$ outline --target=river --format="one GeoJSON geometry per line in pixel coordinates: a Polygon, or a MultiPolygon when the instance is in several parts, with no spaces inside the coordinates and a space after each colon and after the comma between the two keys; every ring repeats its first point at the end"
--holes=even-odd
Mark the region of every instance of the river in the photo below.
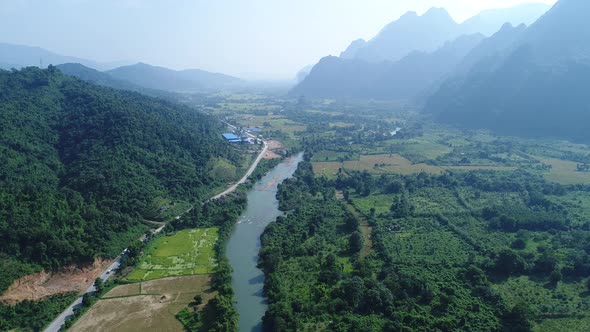
{"type": "Polygon", "coordinates": [[[278,202],[276,198],[277,187],[279,183],[293,175],[303,157],[302,153],[292,157],[287,159],[274,168],[259,181],[255,185],[248,193],[248,206],[240,217],[228,243],[227,256],[233,269],[233,280],[232,284],[235,295],[236,308],[240,316],[238,332],[245,332],[261,331],[261,320],[266,310],[267,306],[263,291],[264,276],[262,271],[256,267],[260,245],[260,237],[267,225],[283,213],[278,208],[278,202]]]}

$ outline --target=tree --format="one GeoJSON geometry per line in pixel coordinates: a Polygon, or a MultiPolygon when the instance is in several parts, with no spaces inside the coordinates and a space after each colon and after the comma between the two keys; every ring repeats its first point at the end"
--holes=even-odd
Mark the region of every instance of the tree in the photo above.
{"type": "Polygon", "coordinates": [[[364,297],[365,289],[363,280],[360,277],[354,276],[349,279],[350,280],[345,281],[342,287],[342,291],[344,300],[348,303],[351,308],[355,309],[361,304],[364,297]]]}
{"type": "Polygon", "coordinates": [[[512,247],[514,249],[521,250],[526,248],[526,242],[522,239],[519,238],[514,241],[513,240],[512,247]]]}
{"type": "Polygon", "coordinates": [[[85,307],[89,307],[91,304],[91,298],[89,294],[87,293],[85,293],[82,298],[82,305],[85,307]]]}
{"type": "Polygon", "coordinates": [[[549,280],[550,278],[550,281],[551,285],[556,286],[560,280],[561,281],[563,278],[563,277],[562,273],[558,270],[556,268],[551,274],[549,280]]]}
{"type": "Polygon", "coordinates": [[[358,231],[354,231],[351,235],[349,241],[349,248],[351,253],[356,253],[360,252],[363,246],[363,240],[361,235],[358,231]]]}
{"type": "Polygon", "coordinates": [[[507,276],[524,272],[526,266],[526,262],[524,260],[519,254],[508,248],[502,248],[499,253],[496,254],[494,265],[494,272],[499,275],[507,276]]]}
{"type": "Polygon", "coordinates": [[[512,310],[506,314],[504,316],[502,320],[504,328],[503,330],[507,332],[528,332],[532,330],[532,326],[529,319],[530,315],[530,310],[525,304],[521,303],[512,308],[512,310]]]}
{"type": "Polygon", "coordinates": [[[399,197],[395,200],[390,209],[394,218],[405,218],[410,216],[414,209],[410,202],[409,197],[408,191],[404,190],[399,197]]]}
{"type": "Polygon", "coordinates": [[[198,294],[194,296],[194,300],[193,304],[196,306],[198,306],[202,304],[203,302],[203,298],[201,294],[198,294]]]}
{"type": "Polygon", "coordinates": [[[103,280],[99,277],[95,279],[94,286],[96,288],[96,292],[100,294],[103,290],[103,280]]]}

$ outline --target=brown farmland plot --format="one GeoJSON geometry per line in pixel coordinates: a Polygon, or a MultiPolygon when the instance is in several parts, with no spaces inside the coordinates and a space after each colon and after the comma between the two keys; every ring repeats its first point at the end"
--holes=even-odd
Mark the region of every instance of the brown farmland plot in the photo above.
{"type": "Polygon", "coordinates": [[[194,275],[192,276],[166,278],[129,285],[118,286],[107,294],[104,299],[100,300],[74,324],[70,331],[183,331],[182,325],[174,316],[192,301],[195,295],[202,294],[205,303],[214,297],[215,293],[210,291],[210,275],[194,275]],[[138,284],[140,287],[131,287],[138,284]]]}

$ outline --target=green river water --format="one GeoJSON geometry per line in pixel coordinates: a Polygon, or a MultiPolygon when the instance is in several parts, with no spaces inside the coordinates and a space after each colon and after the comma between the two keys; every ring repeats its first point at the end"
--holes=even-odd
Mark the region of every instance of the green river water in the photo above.
{"type": "Polygon", "coordinates": [[[293,175],[303,157],[301,153],[293,157],[287,159],[277,166],[259,181],[255,185],[248,193],[248,206],[238,220],[227,247],[227,256],[233,268],[233,280],[232,285],[235,293],[236,307],[240,315],[238,331],[243,332],[261,331],[261,320],[266,310],[267,306],[263,292],[264,274],[256,267],[260,245],[260,236],[268,224],[283,214],[278,208],[278,202],[276,198],[277,185],[293,175]]]}

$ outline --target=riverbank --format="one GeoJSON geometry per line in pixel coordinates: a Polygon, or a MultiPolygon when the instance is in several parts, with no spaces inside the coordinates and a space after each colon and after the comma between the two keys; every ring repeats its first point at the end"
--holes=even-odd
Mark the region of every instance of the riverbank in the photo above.
{"type": "Polygon", "coordinates": [[[233,269],[232,278],[232,287],[234,291],[235,307],[240,315],[238,327],[238,331],[248,332],[261,331],[261,320],[267,308],[263,292],[264,276],[261,270],[257,269],[258,255],[260,247],[260,236],[268,224],[276,220],[282,213],[278,208],[278,202],[276,198],[277,187],[279,183],[292,176],[298,165],[303,159],[302,153],[286,159],[261,178],[247,193],[247,208],[238,219],[227,246],[226,255],[233,269]]]}

